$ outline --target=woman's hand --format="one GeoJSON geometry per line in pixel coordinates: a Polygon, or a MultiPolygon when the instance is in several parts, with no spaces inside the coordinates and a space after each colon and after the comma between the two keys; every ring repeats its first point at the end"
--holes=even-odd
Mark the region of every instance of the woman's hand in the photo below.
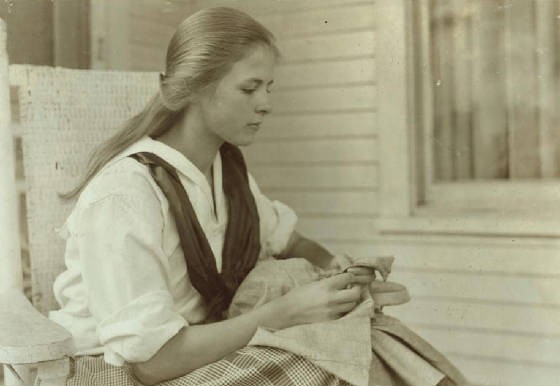
{"type": "Polygon", "coordinates": [[[379,272],[382,277],[383,281],[386,281],[391,271],[392,264],[394,260],[394,257],[377,257],[373,258],[368,258],[364,259],[356,260],[354,264],[344,271],[353,273],[356,275],[372,275],[375,280],[375,271],[379,272]]]}
{"type": "Polygon", "coordinates": [[[283,311],[278,314],[279,319],[273,322],[270,327],[283,328],[303,324],[337,319],[353,309],[359,302],[361,298],[362,286],[367,285],[373,280],[371,275],[355,275],[349,272],[340,274],[295,288],[283,296],[268,304],[273,304],[283,311]]]}

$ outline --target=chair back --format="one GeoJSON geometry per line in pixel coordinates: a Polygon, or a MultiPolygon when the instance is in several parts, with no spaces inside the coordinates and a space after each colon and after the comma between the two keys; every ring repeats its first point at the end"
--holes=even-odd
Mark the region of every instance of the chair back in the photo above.
{"type": "Polygon", "coordinates": [[[53,282],[57,275],[64,270],[65,241],[55,232],[65,221],[75,202],[61,199],[57,193],[68,191],[76,186],[85,169],[90,155],[95,146],[108,138],[128,119],[141,110],[157,90],[157,74],[110,71],[82,70],[25,65],[10,65],[10,84],[16,89],[18,97],[26,190],[27,224],[31,265],[31,296],[35,307],[44,313],[57,308],[52,289],[53,282]]]}

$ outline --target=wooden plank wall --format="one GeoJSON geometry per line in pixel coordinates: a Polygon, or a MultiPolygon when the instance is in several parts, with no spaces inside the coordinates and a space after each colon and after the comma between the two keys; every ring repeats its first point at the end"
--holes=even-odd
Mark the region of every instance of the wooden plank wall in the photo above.
{"type": "Polygon", "coordinates": [[[336,245],[341,249],[360,255],[371,253],[393,255],[397,257],[390,280],[406,284],[413,300],[405,305],[386,309],[386,313],[397,316],[451,358],[476,384],[487,385],[554,386],[560,377],[560,240],[512,237],[436,236],[411,234],[398,236],[388,236],[366,242],[360,241],[336,245]]]}
{"type": "Polygon", "coordinates": [[[255,144],[245,150],[250,169],[265,193],[292,206],[300,216],[300,228],[303,233],[316,236],[332,233],[346,240],[367,235],[377,211],[378,160],[376,122],[375,47],[374,2],[370,1],[332,0],[285,1],[233,0],[178,1],[162,3],[155,0],[142,0],[131,7],[129,24],[130,30],[129,62],[127,70],[162,70],[167,41],[180,20],[197,9],[210,6],[230,6],[246,11],[274,32],[283,57],[277,69],[273,97],[273,114],[267,118],[255,144]]]}

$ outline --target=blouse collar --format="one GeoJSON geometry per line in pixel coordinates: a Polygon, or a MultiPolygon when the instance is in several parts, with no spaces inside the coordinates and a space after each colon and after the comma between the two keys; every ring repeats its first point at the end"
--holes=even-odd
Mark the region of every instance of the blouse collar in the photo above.
{"type": "MultiPolygon", "coordinates": [[[[204,175],[187,157],[177,150],[162,142],[145,136],[118,155],[114,160],[125,158],[132,154],[140,152],[150,152],[157,155],[165,160],[175,168],[177,172],[190,180],[197,185],[204,191],[212,197],[212,193],[209,185],[204,175]]],[[[222,179],[222,164],[219,150],[213,162],[213,176],[215,189],[221,187],[222,179]]]]}

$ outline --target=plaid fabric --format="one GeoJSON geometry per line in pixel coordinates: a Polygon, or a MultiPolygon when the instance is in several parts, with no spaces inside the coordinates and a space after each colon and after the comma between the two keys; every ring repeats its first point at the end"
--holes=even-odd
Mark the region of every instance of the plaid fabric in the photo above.
{"type": "MultiPolygon", "coordinates": [[[[268,347],[248,346],[229,355],[223,359],[198,369],[184,376],[168,381],[162,382],[159,386],[302,386],[349,386],[349,384],[330,374],[301,357],[283,350],[268,347]]],[[[137,386],[141,384],[134,379],[131,369],[127,366],[119,367],[106,364],[101,356],[84,356],[75,358],[67,385],[72,386],[137,386]]]]}

